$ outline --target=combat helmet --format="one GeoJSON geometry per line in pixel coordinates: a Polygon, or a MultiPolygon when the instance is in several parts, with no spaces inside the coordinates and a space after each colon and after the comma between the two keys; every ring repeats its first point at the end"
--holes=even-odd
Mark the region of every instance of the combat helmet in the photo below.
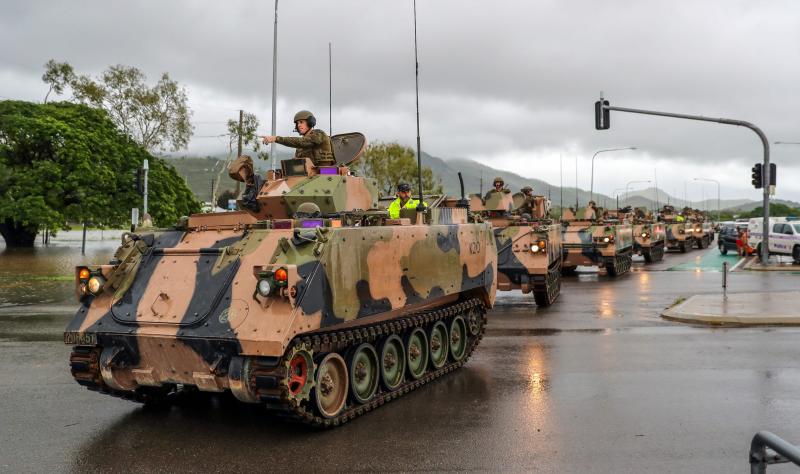
{"type": "Polygon", "coordinates": [[[313,114],[313,113],[307,110],[302,110],[297,112],[294,116],[293,122],[295,123],[295,131],[297,131],[297,127],[296,125],[299,120],[306,120],[307,124],[308,124],[309,128],[313,128],[316,124],[316,119],[313,114]]]}
{"type": "Polygon", "coordinates": [[[321,216],[321,211],[318,205],[312,202],[306,202],[299,205],[294,215],[298,218],[313,218],[321,216]]]}
{"type": "Polygon", "coordinates": [[[493,185],[499,182],[505,185],[503,177],[498,176],[496,177],[495,177],[493,181],[493,185]]]}
{"type": "Polygon", "coordinates": [[[530,186],[526,186],[521,189],[522,194],[523,193],[529,192],[527,191],[533,192],[533,188],[530,186]]]}

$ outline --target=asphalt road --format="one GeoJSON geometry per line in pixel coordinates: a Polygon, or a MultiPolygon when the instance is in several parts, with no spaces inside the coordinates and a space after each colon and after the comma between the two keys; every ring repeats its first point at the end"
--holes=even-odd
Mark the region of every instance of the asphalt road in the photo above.
{"type": "MultiPolygon", "coordinates": [[[[69,348],[59,343],[72,303],[0,308],[0,471],[311,471],[502,470],[548,472],[745,472],[750,439],[758,430],[767,429],[800,444],[800,373],[798,355],[800,328],[707,329],[662,321],[658,313],[679,297],[719,291],[720,273],[701,271],[645,271],[637,264],[632,273],[614,280],[588,273],[564,280],[561,298],[553,307],[538,311],[530,297],[516,292],[500,294],[496,308],[490,314],[486,337],[463,369],[335,430],[319,431],[275,420],[257,408],[219,400],[156,411],[87,391],[71,380],[67,363],[69,348]]],[[[799,275],[739,272],[731,274],[731,292],[797,290],[799,275]]],[[[698,253],[667,255],[671,266],[702,256],[698,253]]],[[[768,472],[786,472],[787,466],[770,467],[768,472]]]]}

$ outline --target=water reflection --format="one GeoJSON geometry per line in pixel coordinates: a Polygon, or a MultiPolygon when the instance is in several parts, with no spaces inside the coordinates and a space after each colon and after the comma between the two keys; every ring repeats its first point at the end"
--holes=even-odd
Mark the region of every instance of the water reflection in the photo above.
{"type": "MultiPolygon", "coordinates": [[[[131,403],[125,413],[84,442],[70,460],[72,471],[118,471],[122,465],[133,471],[265,471],[270,472],[331,470],[333,466],[365,471],[431,469],[430,461],[423,456],[406,456],[429,447],[446,452],[456,453],[463,450],[464,437],[477,438],[485,434],[487,408],[492,405],[488,383],[493,374],[471,361],[467,366],[396,400],[341,427],[330,430],[320,430],[285,421],[266,413],[262,406],[243,404],[228,396],[199,396],[163,411],[145,409],[131,403]]],[[[451,460],[447,462],[449,468],[467,468],[451,460]]]]}
{"type": "Polygon", "coordinates": [[[0,243],[0,308],[24,305],[64,303],[73,301],[73,274],[75,266],[83,264],[102,264],[108,262],[119,244],[120,231],[106,231],[88,231],[85,257],[81,253],[81,233],[76,231],[62,232],[45,247],[38,239],[34,248],[6,248],[4,243],[0,243]]]}

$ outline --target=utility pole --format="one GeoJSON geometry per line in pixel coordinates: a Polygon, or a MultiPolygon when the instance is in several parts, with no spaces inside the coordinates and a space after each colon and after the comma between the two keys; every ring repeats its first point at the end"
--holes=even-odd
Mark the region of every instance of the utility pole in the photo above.
{"type": "MultiPolygon", "coordinates": [[[[272,112],[271,135],[276,136],[276,106],[277,84],[277,47],[278,15],[278,0],[275,0],[274,26],[273,45],[272,97],[272,112]]],[[[274,153],[275,147],[274,143],[270,143],[270,151],[271,169],[275,170],[275,155],[274,153]]]]}
{"type": "Polygon", "coordinates": [[[149,163],[148,159],[144,159],[143,164],[143,188],[144,192],[143,197],[143,219],[147,219],[149,217],[148,212],[148,181],[149,167],[149,163]]]}
{"type": "Polygon", "coordinates": [[[328,45],[329,47],[329,136],[333,136],[332,121],[332,45],[330,41],[328,45]]]}
{"type": "Polygon", "coordinates": [[[237,158],[242,155],[243,151],[242,149],[243,145],[242,130],[243,132],[243,110],[239,109],[239,118],[237,135],[238,135],[237,158]]]}

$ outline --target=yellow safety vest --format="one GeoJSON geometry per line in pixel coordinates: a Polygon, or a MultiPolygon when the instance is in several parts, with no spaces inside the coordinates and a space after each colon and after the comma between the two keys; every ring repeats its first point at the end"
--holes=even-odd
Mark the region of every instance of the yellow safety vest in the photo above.
{"type": "Polygon", "coordinates": [[[405,205],[401,205],[401,201],[400,198],[396,198],[388,207],[389,217],[392,219],[398,219],[400,216],[400,212],[401,208],[410,209],[416,209],[419,203],[419,201],[412,198],[409,198],[405,205]]]}

